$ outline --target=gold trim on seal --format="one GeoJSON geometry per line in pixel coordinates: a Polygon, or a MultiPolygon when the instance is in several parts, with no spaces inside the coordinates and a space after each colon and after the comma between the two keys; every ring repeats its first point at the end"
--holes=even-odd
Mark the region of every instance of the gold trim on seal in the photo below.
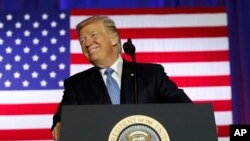
{"type": "MultiPolygon", "coordinates": [[[[124,130],[125,129],[135,126],[141,125],[147,127],[148,127],[154,130],[154,131],[158,136],[160,141],[170,141],[169,135],[168,134],[166,130],[163,125],[156,120],[148,116],[142,115],[133,115],[125,118],[118,122],[113,128],[109,136],[108,141],[118,141],[120,136],[124,130]]],[[[139,129],[138,131],[134,131],[133,130],[134,134],[139,133],[143,136],[146,136],[144,132],[143,134],[139,129]]],[[[128,136],[134,135],[133,134],[133,133],[128,134],[128,136]]],[[[150,133],[145,133],[148,134],[151,136],[150,133]]],[[[143,128],[146,129],[148,128],[143,128]]],[[[128,139],[127,141],[129,141],[128,139]]]]}

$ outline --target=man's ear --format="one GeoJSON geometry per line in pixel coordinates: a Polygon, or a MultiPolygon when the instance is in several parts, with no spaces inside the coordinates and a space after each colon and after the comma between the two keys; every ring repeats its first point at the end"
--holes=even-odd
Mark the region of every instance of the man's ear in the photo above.
{"type": "Polygon", "coordinates": [[[110,37],[111,39],[112,46],[116,46],[118,43],[119,38],[117,34],[115,33],[113,33],[113,35],[112,33],[110,37]]]}

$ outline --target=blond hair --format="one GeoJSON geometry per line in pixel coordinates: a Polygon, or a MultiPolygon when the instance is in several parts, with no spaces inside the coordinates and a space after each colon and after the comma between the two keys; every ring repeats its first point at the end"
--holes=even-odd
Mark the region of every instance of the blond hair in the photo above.
{"type": "Polygon", "coordinates": [[[121,47],[121,43],[120,34],[117,28],[116,27],[115,22],[113,20],[106,16],[98,15],[94,15],[96,16],[92,16],[80,22],[76,27],[77,33],[80,38],[80,30],[85,26],[91,23],[99,21],[102,21],[104,26],[108,33],[109,32],[111,34],[115,33],[118,37],[118,45],[120,53],[122,51],[121,47]]]}

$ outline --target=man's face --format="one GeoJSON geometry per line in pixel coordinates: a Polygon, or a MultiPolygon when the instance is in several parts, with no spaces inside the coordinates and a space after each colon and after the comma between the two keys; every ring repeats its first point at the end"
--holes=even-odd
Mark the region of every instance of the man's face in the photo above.
{"type": "Polygon", "coordinates": [[[117,58],[118,54],[117,47],[113,46],[118,43],[117,42],[113,37],[115,37],[108,33],[104,26],[102,22],[98,21],[85,25],[80,31],[80,36],[79,41],[80,39],[81,48],[84,54],[88,61],[94,65],[103,68],[108,66],[105,65],[110,65],[110,63],[112,64],[117,58]]]}

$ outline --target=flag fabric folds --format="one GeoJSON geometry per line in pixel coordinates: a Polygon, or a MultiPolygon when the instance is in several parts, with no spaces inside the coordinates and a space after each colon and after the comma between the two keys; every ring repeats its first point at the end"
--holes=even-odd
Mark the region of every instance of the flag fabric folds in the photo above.
{"type": "MultiPolygon", "coordinates": [[[[229,125],[232,124],[232,109],[229,54],[229,49],[227,27],[227,16],[224,8],[175,8],[173,9],[106,9],[84,10],[58,11],[7,12],[1,12],[0,15],[0,129],[0,140],[52,140],[50,129],[52,122],[52,117],[61,99],[63,92],[63,80],[71,75],[91,67],[82,54],[80,46],[75,28],[78,22],[92,15],[97,14],[106,15],[114,20],[121,34],[122,44],[130,37],[136,48],[136,56],[138,62],[158,63],[163,65],[168,76],[182,88],[195,103],[213,103],[214,111],[218,133],[219,141],[224,141],[229,140],[229,125]]],[[[130,60],[129,56],[123,55],[125,59],[130,60]]]]}

